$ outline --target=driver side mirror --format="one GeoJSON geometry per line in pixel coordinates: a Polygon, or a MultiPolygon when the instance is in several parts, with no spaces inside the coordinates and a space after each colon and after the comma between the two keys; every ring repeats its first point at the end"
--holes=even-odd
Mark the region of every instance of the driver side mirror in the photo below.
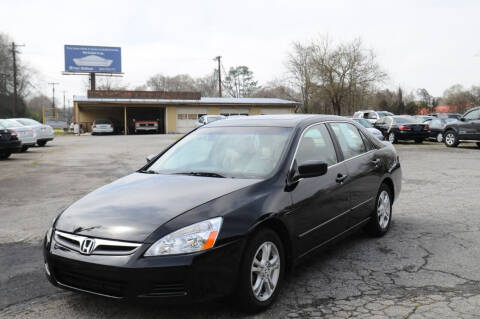
{"type": "Polygon", "coordinates": [[[151,154],[146,157],[146,162],[149,163],[158,155],[155,154],[151,154]]]}
{"type": "Polygon", "coordinates": [[[298,172],[297,179],[304,178],[308,178],[321,176],[326,174],[328,169],[328,164],[324,162],[320,161],[308,161],[297,167],[298,168],[298,172]]]}

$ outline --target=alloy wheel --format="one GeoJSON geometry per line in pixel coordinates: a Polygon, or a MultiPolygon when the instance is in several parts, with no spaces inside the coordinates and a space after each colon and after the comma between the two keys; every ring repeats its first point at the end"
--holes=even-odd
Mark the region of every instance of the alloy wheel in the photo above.
{"type": "Polygon", "coordinates": [[[377,205],[377,213],[378,223],[381,229],[385,229],[388,225],[390,220],[391,212],[391,206],[390,197],[387,191],[383,190],[380,194],[377,205]]]}
{"type": "Polygon", "coordinates": [[[269,241],[263,243],[257,250],[254,256],[251,266],[251,288],[256,299],[260,301],[266,301],[273,295],[278,284],[280,273],[281,261],[279,252],[275,244],[269,241]]]}
{"type": "Polygon", "coordinates": [[[449,146],[453,146],[455,143],[455,136],[454,134],[450,132],[451,133],[447,133],[445,137],[445,143],[449,146]]]}
{"type": "Polygon", "coordinates": [[[437,142],[441,143],[443,140],[443,135],[442,133],[438,133],[436,137],[437,142]]]}
{"type": "Polygon", "coordinates": [[[392,131],[390,134],[389,132],[388,138],[389,142],[394,143],[395,139],[395,135],[392,131]]]}

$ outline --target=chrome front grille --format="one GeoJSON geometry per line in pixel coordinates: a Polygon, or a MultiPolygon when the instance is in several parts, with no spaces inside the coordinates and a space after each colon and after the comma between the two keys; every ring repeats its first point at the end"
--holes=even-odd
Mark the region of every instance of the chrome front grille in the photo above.
{"type": "Polygon", "coordinates": [[[139,243],[135,243],[119,241],[101,239],[71,234],[59,231],[55,231],[55,242],[59,245],[87,255],[128,255],[133,253],[142,245],[139,243]],[[92,246],[87,250],[83,249],[82,245],[87,239],[92,246]]]}

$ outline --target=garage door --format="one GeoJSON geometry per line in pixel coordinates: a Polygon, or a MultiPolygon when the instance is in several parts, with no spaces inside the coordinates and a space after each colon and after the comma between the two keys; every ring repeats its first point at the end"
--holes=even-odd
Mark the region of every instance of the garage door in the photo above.
{"type": "Polygon", "coordinates": [[[177,107],[176,112],[177,117],[176,128],[176,132],[181,133],[186,133],[190,131],[195,128],[195,124],[200,116],[207,114],[207,108],[191,108],[177,107]]]}
{"type": "Polygon", "coordinates": [[[260,114],[264,115],[275,114],[282,114],[291,113],[289,108],[261,108],[260,110],[260,114]]]}
{"type": "Polygon", "coordinates": [[[250,113],[250,109],[248,108],[220,108],[220,114],[225,116],[238,115],[249,115],[250,113]]]}

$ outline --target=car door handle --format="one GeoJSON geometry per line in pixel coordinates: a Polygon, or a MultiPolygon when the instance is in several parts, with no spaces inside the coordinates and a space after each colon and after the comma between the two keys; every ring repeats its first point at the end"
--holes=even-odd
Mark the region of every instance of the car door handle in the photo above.
{"type": "Polygon", "coordinates": [[[338,173],[336,180],[337,183],[343,183],[343,182],[348,176],[349,175],[339,174],[338,173]]]}
{"type": "Polygon", "coordinates": [[[371,161],[372,164],[377,165],[380,163],[380,159],[375,159],[371,161]]]}

